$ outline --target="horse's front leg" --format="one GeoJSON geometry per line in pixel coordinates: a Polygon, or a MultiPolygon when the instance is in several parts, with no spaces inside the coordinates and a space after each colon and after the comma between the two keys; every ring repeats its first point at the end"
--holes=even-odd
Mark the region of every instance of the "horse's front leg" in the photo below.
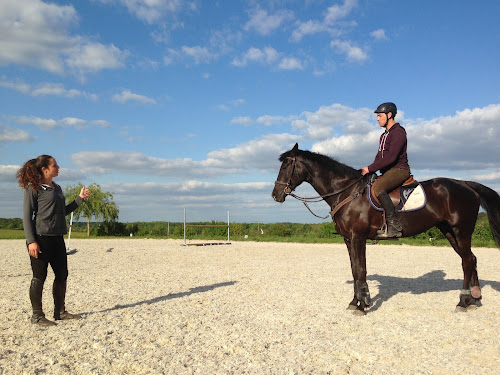
{"type": "Polygon", "coordinates": [[[366,315],[365,309],[371,305],[371,301],[369,289],[366,280],[366,238],[359,238],[353,235],[352,239],[344,239],[349,252],[351,267],[354,283],[354,295],[353,300],[348,304],[348,309],[353,311],[354,315],[366,315]]]}
{"type": "MultiPolygon", "coordinates": [[[[358,289],[356,279],[356,275],[352,271],[354,282],[353,281],[354,289],[354,295],[352,300],[349,304],[347,309],[350,310],[354,310],[358,309],[359,301],[357,297],[358,293],[357,294],[358,289]]],[[[350,239],[344,238],[344,241],[348,250],[349,255],[350,257],[351,269],[353,269],[352,265],[353,263],[353,259],[351,254],[352,250],[351,241],[350,239]]]]}

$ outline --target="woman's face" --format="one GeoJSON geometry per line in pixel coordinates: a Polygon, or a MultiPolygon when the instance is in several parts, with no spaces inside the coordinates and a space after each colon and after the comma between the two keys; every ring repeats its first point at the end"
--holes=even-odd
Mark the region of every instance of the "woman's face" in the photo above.
{"type": "Polygon", "coordinates": [[[44,177],[47,178],[53,178],[58,176],[59,168],[59,167],[55,159],[53,158],[51,158],[49,164],[47,168],[43,167],[42,168],[42,172],[44,173],[44,177]]]}

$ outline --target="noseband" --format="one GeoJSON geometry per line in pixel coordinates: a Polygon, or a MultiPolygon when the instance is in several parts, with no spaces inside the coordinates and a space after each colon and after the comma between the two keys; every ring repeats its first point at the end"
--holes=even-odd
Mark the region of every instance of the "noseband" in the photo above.
{"type": "Polygon", "coordinates": [[[292,171],[291,171],[289,180],[287,183],[277,180],[275,181],[275,185],[283,185],[285,186],[283,190],[283,191],[285,194],[286,195],[290,195],[292,192],[292,190],[290,186],[293,175],[295,169],[296,163],[296,158],[294,157],[287,157],[288,160],[292,160],[292,171]]]}

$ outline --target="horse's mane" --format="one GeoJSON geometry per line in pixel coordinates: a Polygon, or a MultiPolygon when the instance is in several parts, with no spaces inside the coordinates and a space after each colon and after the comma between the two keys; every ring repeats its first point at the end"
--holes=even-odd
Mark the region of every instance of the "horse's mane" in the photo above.
{"type": "Polygon", "coordinates": [[[280,155],[279,161],[283,162],[287,157],[300,156],[305,159],[318,163],[326,169],[333,171],[336,175],[346,175],[350,177],[356,178],[360,177],[360,171],[342,163],[328,156],[321,154],[305,150],[296,149],[292,149],[292,150],[285,152],[280,155]]]}

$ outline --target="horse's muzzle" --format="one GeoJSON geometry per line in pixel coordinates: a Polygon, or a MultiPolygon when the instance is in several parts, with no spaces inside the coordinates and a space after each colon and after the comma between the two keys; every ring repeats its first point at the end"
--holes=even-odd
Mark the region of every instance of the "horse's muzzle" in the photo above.
{"type": "Polygon", "coordinates": [[[280,189],[278,189],[275,185],[275,187],[272,192],[272,196],[275,201],[281,203],[282,203],[285,201],[286,197],[286,195],[282,188],[280,189]]]}

